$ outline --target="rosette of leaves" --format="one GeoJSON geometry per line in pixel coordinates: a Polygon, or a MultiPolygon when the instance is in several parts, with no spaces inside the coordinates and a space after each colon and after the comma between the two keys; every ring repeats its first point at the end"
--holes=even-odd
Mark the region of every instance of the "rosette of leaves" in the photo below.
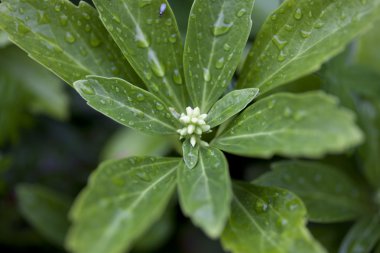
{"type": "Polygon", "coordinates": [[[166,0],[93,0],[96,9],[83,2],[75,6],[64,0],[41,1],[23,0],[4,0],[0,6],[0,27],[8,33],[12,41],[29,53],[31,57],[55,73],[75,88],[90,106],[125,126],[150,134],[183,137],[183,158],[146,157],[142,156],[104,162],[92,175],[87,186],[77,199],[71,212],[72,225],[67,240],[67,248],[73,252],[116,253],[130,249],[135,241],[162,215],[169,200],[177,187],[182,211],[211,238],[221,237],[225,248],[233,252],[326,252],[312,237],[305,227],[306,210],[300,199],[288,191],[241,182],[231,183],[227,161],[222,151],[249,157],[268,158],[275,156],[318,158],[328,153],[342,152],[360,143],[363,136],[354,123],[354,114],[338,105],[337,99],[320,91],[299,94],[267,92],[318,69],[323,62],[336,54],[375,18],[380,6],[380,0],[335,0],[331,1],[287,0],[269,17],[262,27],[239,75],[235,90],[226,93],[241,58],[252,25],[251,16],[254,0],[195,0],[191,10],[186,38],[183,46],[174,15],[166,0]],[[343,17],[337,20],[337,9],[343,17]]]}

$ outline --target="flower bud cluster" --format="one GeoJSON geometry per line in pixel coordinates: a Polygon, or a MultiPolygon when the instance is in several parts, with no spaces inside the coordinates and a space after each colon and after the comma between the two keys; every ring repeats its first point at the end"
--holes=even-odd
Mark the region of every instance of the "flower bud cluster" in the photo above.
{"type": "Polygon", "coordinates": [[[186,114],[182,113],[179,118],[180,122],[185,125],[185,127],[177,130],[177,131],[180,135],[180,139],[190,137],[190,142],[193,147],[195,146],[198,141],[200,141],[200,136],[201,138],[202,133],[207,132],[210,130],[210,126],[206,124],[205,119],[207,118],[207,114],[201,114],[200,111],[199,107],[194,108],[188,107],[186,109],[186,114]]]}

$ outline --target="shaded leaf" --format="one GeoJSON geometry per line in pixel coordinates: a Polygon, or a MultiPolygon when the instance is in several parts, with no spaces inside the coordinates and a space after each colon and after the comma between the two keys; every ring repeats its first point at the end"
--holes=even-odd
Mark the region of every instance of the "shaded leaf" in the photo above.
{"type": "Polygon", "coordinates": [[[22,184],[18,185],[16,190],[18,203],[21,213],[28,222],[47,239],[58,246],[63,246],[64,240],[69,226],[69,222],[67,217],[71,202],[67,197],[59,193],[38,185],[22,184]]]}
{"type": "Polygon", "coordinates": [[[170,151],[171,145],[170,139],[166,137],[154,135],[148,135],[123,127],[114,134],[106,144],[103,149],[102,154],[102,160],[113,159],[119,159],[131,156],[141,156],[145,155],[154,156],[162,156],[166,154],[170,151]]]}
{"type": "Polygon", "coordinates": [[[77,253],[85,253],[89,252],[96,253],[121,253],[131,248],[133,242],[141,236],[162,214],[175,188],[176,180],[176,170],[181,159],[145,157],[133,157],[128,159],[105,162],[92,174],[88,185],[76,201],[71,213],[74,225],[69,232],[67,247],[77,253]]]}
{"type": "Polygon", "coordinates": [[[364,1],[352,0],[314,1],[312,5],[309,0],[286,0],[266,21],[258,35],[253,47],[249,54],[238,83],[238,88],[253,87],[259,88],[262,93],[281,85],[318,70],[321,64],[344,49],[345,45],[366,28],[377,18],[380,10],[380,0],[368,0],[364,1]]]}
{"type": "Polygon", "coordinates": [[[123,57],[119,49],[107,33],[99,19],[96,10],[86,3],[81,1],[78,7],[66,0],[35,1],[33,0],[3,0],[0,6],[0,28],[8,33],[12,41],[28,53],[34,59],[56,74],[71,85],[77,80],[82,79],[87,75],[91,74],[120,77],[137,84],[140,84],[139,79],[129,64],[123,57]]]}
{"type": "Polygon", "coordinates": [[[199,159],[197,164],[194,168],[190,169],[183,163],[179,168],[178,173],[178,184],[179,196],[181,207],[184,213],[191,218],[194,224],[202,228],[207,235],[213,238],[218,237],[223,230],[230,211],[231,191],[231,185],[227,162],[222,152],[214,148],[209,148],[201,147],[199,151],[199,159]]]}
{"type": "Polygon", "coordinates": [[[354,224],[354,225],[344,239],[342,244],[339,250],[339,253],[369,253],[375,247],[376,243],[380,238],[380,214],[378,214],[368,217],[364,217],[354,224]]]}
{"type": "Polygon", "coordinates": [[[338,107],[336,99],[321,92],[309,92],[301,94],[279,93],[260,100],[249,107],[235,119],[231,123],[211,144],[227,152],[240,155],[267,158],[275,155],[279,155],[293,157],[300,156],[313,158],[320,157],[327,153],[333,153],[342,152],[349,148],[359,144],[362,140],[362,135],[360,131],[354,123],[354,115],[350,112],[342,108],[338,107]]]}
{"type": "Polygon", "coordinates": [[[183,158],[186,165],[189,169],[191,169],[195,167],[198,161],[199,155],[200,144],[198,144],[193,147],[190,142],[190,140],[189,138],[185,140],[182,145],[183,154],[183,158]]]}
{"type": "Polygon", "coordinates": [[[189,105],[184,82],[182,63],[182,46],[181,37],[178,30],[175,18],[166,0],[141,1],[131,0],[116,0],[110,1],[94,0],[95,5],[99,11],[101,19],[112,36],[121,49],[123,53],[140,76],[150,91],[170,106],[175,107],[178,111],[182,111],[185,107],[189,105]],[[163,3],[167,5],[163,15],[159,15],[160,7],[163,3]]]}
{"type": "Polygon", "coordinates": [[[185,45],[184,62],[184,66],[187,88],[194,106],[200,107],[202,112],[206,112],[218,99],[223,94],[229,83],[237,67],[250,32],[252,22],[250,15],[252,12],[254,0],[223,0],[219,1],[205,0],[195,0],[191,11],[185,45]]]}
{"type": "Polygon", "coordinates": [[[208,112],[207,123],[212,128],[222,123],[241,111],[259,94],[259,90],[255,88],[245,89],[232,91],[227,94],[214,104],[210,111],[208,112]]]}
{"type": "Polygon", "coordinates": [[[152,94],[121,79],[115,78],[108,78],[97,76],[87,76],[86,80],[80,80],[74,83],[75,88],[88,103],[90,106],[121,124],[149,134],[175,134],[177,121],[172,115],[167,107],[156,97],[152,94]]]}
{"type": "Polygon", "coordinates": [[[255,183],[260,185],[284,188],[298,195],[305,204],[308,211],[308,219],[317,222],[339,222],[353,219],[369,210],[369,204],[366,193],[361,190],[359,186],[344,173],[333,167],[321,163],[301,161],[284,161],[272,164],[272,171],[258,178],[255,183]]]}
{"type": "Polygon", "coordinates": [[[303,253],[321,253],[325,251],[311,236],[305,226],[306,211],[301,200],[293,194],[285,190],[258,186],[241,182],[234,182],[233,186],[234,194],[231,210],[231,215],[224,232],[222,236],[222,243],[225,249],[233,253],[288,253],[292,252],[303,253]]]}

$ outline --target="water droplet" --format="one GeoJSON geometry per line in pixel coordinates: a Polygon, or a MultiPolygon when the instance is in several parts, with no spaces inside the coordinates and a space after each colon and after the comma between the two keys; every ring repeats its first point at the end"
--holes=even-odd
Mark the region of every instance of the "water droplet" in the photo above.
{"type": "Polygon", "coordinates": [[[224,65],[224,60],[225,62],[224,57],[223,57],[219,59],[218,60],[215,65],[215,66],[217,69],[221,69],[224,65]]]}
{"type": "Polygon", "coordinates": [[[177,41],[177,35],[176,34],[172,34],[169,38],[169,42],[174,43],[177,41]]]}
{"type": "Polygon", "coordinates": [[[216,36],[220,36],[229,32],[230,28],[232,27],[233,23],[231,23],[225,22],[224,15],[224,13],[220,13],[217,20],[214,25],[212,29],[213,35],[216,36]]]}
{"type": "Polygon", "coordinates": [[[176,84],[181,84],[183,83],[181,74],[180,73],[178,69],[176,69],[174,70],[173,79],[176,84]]]}
{"type": "Polygon", "coordinates": [[[54,11],[60,12],[61,10],[61,5],[60,4],[56,4],[54,8],[56,10],[54,11]]]}
{"type": "Polygon", "coordinates": [[[281,62],[285,61],[287,56],[285,52],[281,50],[277,58],[278,61],[281,62]]]}
{"type": "Polygon", "coordinates": [[[80,91],[84,93],[85,94],[90,95],[94,95],[95,93],[94,89],[91,86],[89,82],[82,82],[79,87],[80,91]]]}
{"type": "Polygon", "coordinates": [[[90,20],[91,18],[89,14],[85,12],[83,12],[82,15],[86,20],[90,20]]]}
{"type": "Polygon", "coordinates": [[[271,20],[273,21],[277,20],[277,14],[273,14],[272,16],[271,14],[271,20]]]}
{"type": "Polygon", "coordinates": [[[205,81],[208,82],[211,80],[210,70],[208,68],[204,68],[203,71],[203,76],[205,81]]]}
{"type": "Polygon", "coordinates": [[[268,204],[264,201],[260,199],[259,198],[256,202],[255,207],[256,212],[258,213],[262,213],[267,211],[268,209],[268,204]]]}
{"type": "Polygon", "coordinates": [[[145,48],[149,47],[149,42],[146,38],[146,37],[143,33],[139,26],[136,26],[136,31],[135,40],[137,44],[137,46],[141,48],[145,48]]]}
{"type": "Polygon", "coordinates": [[[91,26],[88,24],[85,25],[85,30],[86,32],[90,32],[91,30],[91,26]]]}
{"type": "Polygon", "coordinates": [[[106,103],[106,101],[102,99],[101,98],[100,103],[103,105],[107,104],[106,103]]]}
{"type": "Polygon", "coordinates": [[[119,17],[114,15],[112,18],[116,23],[120,24],[121,22],[121,21],[119,17]]]}
{"type": "Polygon", "coordinates": [[[80,49],[80,54],[83,56],[87,56],[88,54],[84,47],[81,46],[79,49],[80,49]]]}
{"type": "Polygon", "coordinates": [[[281,39],[278,35],[274,35],[272,39],[272,42],[276,45],[279,50],[281,50],[287,45],[288,41],[284,40],[281,39]]]}
{"type": "Polygon", "coordinates": [[[164,68],[160,63],[155,53],[151,48],[148,53],[149,60],[151,67],[151,68],[153,72],[156,76],[161,77],[165,76],[165,72],[164,68]]]}
{"type": "Polygon", "coordinates": [[[297,8],[294,14],[294,18],[297,20],[298,20],[302,19],[303,13],[302,15],[302,10],[299,8],[297,8]]]}
{"type": "Polygon", "coordinates": [[[286,117],[290,117],[292,114],[292,110],[288,107],[286,107],[284,111],[284,116],[286,117]]]}
{"type": "Polygon", "coordinates": [[[93,33],[91,33],[90,40],[90,45],[93,47],[97,47],[101,44],[101,40],[93,33]]]}
{"type": "Polygon", "coordinates": [[[66,15],[62,14],[59,18],[60,23],[62,26],[66,26],[68,22],[68,17],[66,15]]]}
{"type": "Polygon", "coordinates": [[[150,175],[144,171],[140,171],[136,173],[136,176],[140,179],[146,182],[150,182],[152,179],[150,175]]]}
{"type": "Polygon", "coordinates": [[[157,102],[156,101],[156,105],[155,105],[157,110],[161,111],[165,108],[164,107],[161,103],[157,102]]]}
{"type": "Polygon", "coordinates": [[[148,5],[150,5],[152,0],[140,0],[139,3],[139,7],[142,8],[148,5]]]}
{"type": "Polygon", "coordinates": [[[225,51],[229,51],[231,48],[231,46],[230,45],[226,43],[226,45],[225,43],[223,47],[225,51]]]}
{"type": "Polygon", "coordinates": [[[170,18],[166,20],[165,23],[167,26],[171,26],[173,23],[172,19],[170,18]]]}
{"type": "Polygon", "coordinates": [[[76,40],[75,36],[70,32],[66,32],[65,39],[66,42],[71,43],[71,44],[75,42],[76,40]]]}
{"type": "Polygon", "coordinates": [[[318,29],[323,27],[324,23],[320,21],[314,24],[314,28],[318,29]]]}
{"type": "Polygon", "coordinates": [[[243,8],[244,9],[241,9],[238,11],[236,15],[239,17],[241,17],[248,12],[247,11],[247,10],[243,8]]]}
{"type": "Polygon", "coordinates": [[[310,31],[301,30],[301,34],[302,38],[306,38],[305,39],[310,37],[310,36],[312,32],[310,31]]]}
{"type": "Polygon", "coordinates": [[[138,93],[136,97],[138,101],[144,101],[145,98],[143,94],[142,93],[138,93]]]}

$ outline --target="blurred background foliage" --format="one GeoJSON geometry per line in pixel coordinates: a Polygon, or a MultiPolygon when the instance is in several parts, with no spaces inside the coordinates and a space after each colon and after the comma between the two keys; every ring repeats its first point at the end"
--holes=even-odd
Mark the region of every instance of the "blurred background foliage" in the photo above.
{"type": "MultiPolygon", "coordinates": [[[[28,57],[25,53],[9,42],[6,35],[0,30],[0,252],[64,252],[62,245],[68,225],[67,215],[71,202],[86,183],[87,177],[101,161],[135,155],[176,155],[178,150],[170,139],[143,135],[122,127],[88,107],[82,99],[69,87],[28,57]]],[[[380,51],[377,46],[380,39],[379,21],[372,30],[366,32],[341,55],[332,60],[323,67],[321,71],[295,81],[279,89],[283,91],[300,92],[316,89],[323,89],[339,97],[343,105],[356,112],[359,124],[367,136],[366,141],[359,149],[357,154],[325,157],[324,162],[344,169],[344,172],[361,182],[364,188],[374,192],[374,198],[380,202],[379,194],[374,191],[380,182],[371,182],[372,171],[371,167],[380,165],[380,51]],[[359,171],[364,172],[364,177],[360,176],[359,171]]],[[[134,252],[150,252],[217,253],[222,252],[219,242],[210,240],[184,218],[174,200],[165,215],[148,233],[145,240],[137,243],[134,252]]],[[[269,170],[270,164],[280,158],[270,160],[248,159],[228,155],[232,177],[236,179],[252,180],[269,170]]],[[[319,239],[330,252],[338,252],[339,245],[352,223],[340,223],[336,224],[308,224],[315,237],[319,239]]],[[[257,0],[252,17],[253,21],[253,29],[248,44],[248,48],[252,43],[256,34],[271,11],[279,5],[279,0],[257,0]]],[[[193,0],[171,0],[170,2],[175,12],[182,35],[185,36],[188,16],[193,0]]]]}

